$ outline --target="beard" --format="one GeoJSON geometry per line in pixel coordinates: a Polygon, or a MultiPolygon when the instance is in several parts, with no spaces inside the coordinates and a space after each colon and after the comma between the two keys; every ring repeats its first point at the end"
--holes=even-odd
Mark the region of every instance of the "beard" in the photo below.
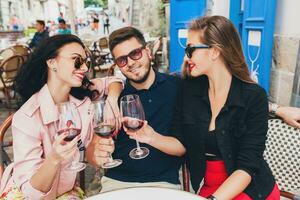
{"type": "Polygon", "coordinates": [[[140,79],[136,80],[126,77],[129,81],[131,81],[135,83],[138,83],[139,84],[144,82],[148,79],[150,72],[151,67],[149,63],[148,69],[144,75],[144,77],[143,75],[140,79]]]}

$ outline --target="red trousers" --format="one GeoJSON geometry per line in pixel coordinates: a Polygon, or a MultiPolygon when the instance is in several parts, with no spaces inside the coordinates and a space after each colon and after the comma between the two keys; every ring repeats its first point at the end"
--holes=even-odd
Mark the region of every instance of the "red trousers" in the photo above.
{"type": "MultiPolygon", "coordinates": [[[[207,197],[215,192],[219,187],[227,178],[228,176],[226,171],[225,166],[223,161],[206,161],[206,170],[204,178],[204,185],[202,186],[198,195],[202,196],[203,197],[207,197]]],[[[275,184],[273,189],[269,196],[265,199],[268,200],[279,200],[280,198],[280,193],[277,184],[275,184]]],[[[253,200],[245,193],[241,193],[232,200],[253,200]]]]}

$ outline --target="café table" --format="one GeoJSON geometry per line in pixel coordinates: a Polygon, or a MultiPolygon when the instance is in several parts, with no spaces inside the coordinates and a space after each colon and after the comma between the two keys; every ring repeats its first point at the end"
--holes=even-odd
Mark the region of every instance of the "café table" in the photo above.
{"type": "Polygon", "coordinates": [[[156,187],[134,187],[136,188],[131,188],[116,190],[108,192],[106,192],[87,198],[87,200],[121,200],[119,199],[126,200],[157,200],[162,199],[183,200],[205,200],[205,198],[199,196],[191,193],[180,190],[156,187]]]}

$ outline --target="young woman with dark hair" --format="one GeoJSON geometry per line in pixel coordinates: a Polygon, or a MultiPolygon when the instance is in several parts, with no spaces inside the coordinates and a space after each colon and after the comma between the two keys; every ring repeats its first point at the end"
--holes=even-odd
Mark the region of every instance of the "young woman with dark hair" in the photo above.
{"type": "Polygon", "coordinates": [[[122,85],[120,79],[112,78],[98,79],[93,81],[93,86],[84,76],[88,72],[89,62],[84,46],[78,37],[71,35],[56,35],[45,40],[33,53],[18,73],[15,83],[16,89],[21,96],[24,103],[20,109],[14,114],[12,125],[14,160],[13,166],[7,168],[3,178],[0,191],[3,199],[10,197],[13,199],[20,197],[27,199],[70,199],[81,199],[83,195],[82,191],[77,187],[75,187],[76,171],[69,171],[66,166],[73,160],[78,161],[79,155],[77,144],[79,138],[87,149],[89,149],[89,144],[92,140],[93,136],[93,130],[92,123],[93,115],[90,111],[92,93],[90,89],[96,89],[102,97],[108,93],[108,99],[117,111],[118,107],[117,102],[118,97],[122,89],[122,85]],[[58,118],[58,114],[57,105],[64,102],[70,102],[76,105],[82,125],[80,136],[75,137],[73,140],[67,143],[62,140],[67,136],[64,134],[57,136],[56,125],[58,118]]]}

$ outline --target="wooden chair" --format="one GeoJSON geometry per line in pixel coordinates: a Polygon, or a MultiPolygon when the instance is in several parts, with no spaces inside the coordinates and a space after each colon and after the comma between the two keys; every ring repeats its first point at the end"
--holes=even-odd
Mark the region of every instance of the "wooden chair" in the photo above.
{"type": "Polygon", "coordinates": [[[1,178],[3,173],[6,166],[11,163],[11,159],[9,158],[8,154],[5,150],[6,147],[12,146],[12,141],[4,141],[5,134],[9,131],[7,131],[11,125],[12,121],[13,114],[10,114],[4,121],[0,126],[0,149],[1,147],[0,154],[0,180],[1,178]]]}
{"type": "MultiPolygon", "coordinates": [[[[300,200],[300,195],[292,192],[300,189],[300,130],[292,127],[288,125],[280,119],[269,119],[268,123],[269,125],[266,144],[266,148],[264,152],[264,157],[271,169],[280,190],[280,196],[293,200],[300,200]]],[[[183,183],[183,187],[185,191],[190,191],[190,175],[185,163],[182,168],[183,183]]]]}
{"type": "Polygon", "coordinates": [[[11,48],[7,48],[0,51],[0,56],[5,60],[10,57],[14,55],[15,53],[15,51],[11,48]]]}
{"type": "Polygon", "coordinates": [[[23,57],[23,61],[26,62],[29,56],[32,52],[32,51],[28,46],[24,45],[14,45],[16,46],[12,46],[11,49],[13,49],[16,55],[21,55],[23,57]]]}
{"type": "Polygon", "coordinates": [[[108,63],[112,61],[112,58],[110,58],[110,52],[108,48],[109,44],[108,43],[108,39],[105,37],[103,37],[98,40],[98,44],[100,51],[100,55],[104,61],[104,63],[108,63]]]}
{"type": "Polygon", "coordinates": [[[190,192],[190,174],[188,169],[187,164],[183,164],[182,167],[182,182],[183,190],[189,192],[190,192]]]}
{"type": "Polygon", "coordinates": [[[10,57],[1,62],[0,67],[0,89],[3,93],[6,100],[6,106],[9,108],[13,107],[12,106],[11,102],[12,98],[16,97],[16,95],[14,91],[14,81],[18,71],[21,66],[22,66],[23,62],[23,57],[19,55],[14,55],[10,57]],[[13,92],[13,95],[10,94],[13,92]]]}
{"type": "Polygon", "coordinates": [[[103,37],[99,39],[98,42],[99,47],[101,51],[105,51],[109,52],[108,48],[109,44],[108,43],[108,39],[105,37],[103,37]]]}

